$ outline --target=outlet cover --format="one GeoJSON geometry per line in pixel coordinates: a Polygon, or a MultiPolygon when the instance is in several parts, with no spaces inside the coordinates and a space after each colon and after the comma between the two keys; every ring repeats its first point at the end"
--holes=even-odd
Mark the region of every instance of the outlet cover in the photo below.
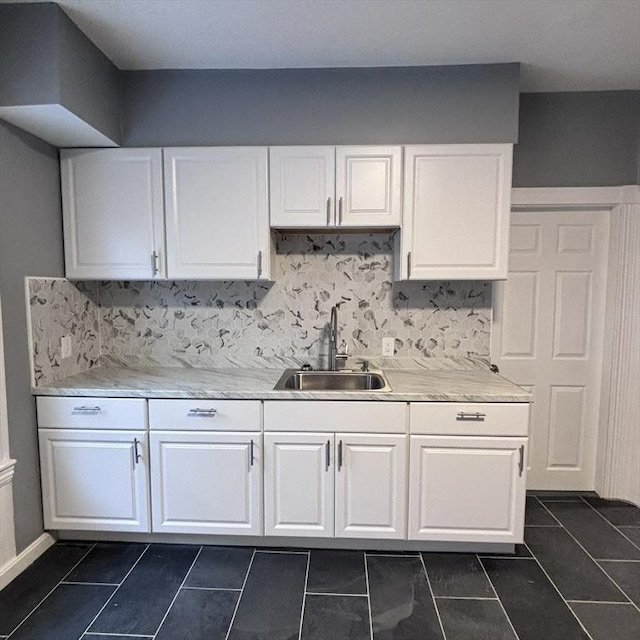
{"type": "Polygon", "coordinates": [[[68,358],[72,356],[72,336],[68,335],[61,338],[60,349],[61,347],[61,358],[64,359],[68,358]]]}
{"type": "Polygon", "coordinates": [[[395,338],[391,337],[382,338],[382,357],[393,357],[395,353],[395,338]]]}

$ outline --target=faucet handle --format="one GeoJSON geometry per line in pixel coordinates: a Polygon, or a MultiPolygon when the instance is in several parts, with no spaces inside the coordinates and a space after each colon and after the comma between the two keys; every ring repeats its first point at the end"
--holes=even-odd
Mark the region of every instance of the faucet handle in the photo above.
{"type": "Polygon", "coordinates": [[[361,371],[364,372],[368,372],[369,370],[369,361],[366,359],[361,359],[357,361],[359,362],[357,363],[361,365],[361,371]]]}

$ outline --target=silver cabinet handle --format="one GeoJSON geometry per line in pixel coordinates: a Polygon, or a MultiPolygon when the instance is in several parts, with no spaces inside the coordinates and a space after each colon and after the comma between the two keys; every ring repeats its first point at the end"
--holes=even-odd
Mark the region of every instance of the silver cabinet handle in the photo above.
{"type": "Polygon", "coordinates": [[[339,213],[338,224],[342,226],[343,214],[343,198],[342,195],[339,199],[339,213]]]}
{"type": "Polygon", "coordinates": [[[188,411],[188,417],[214,417],[217,413],[217,409],[214,408],[208,409],[195,408],[188,411]]]}
{"type": "Polygon", "coordinates": [[[257,262],[257,273],[259,279],[262,274],[262,251],[258,251],[257,262]]]}
{"type": "Polygon", "coordinates": [[[411,254],[410,250],[407,254],[407,278],[410,278],[411,274],[411,254]]]}
{"type": "Polygon", "coordinates": [[[135,464],[139,464],[139,463],[141,456],[138,449],[138,444],[139,446],[140,442],[137,438],[134,438],[134,458],[135,464]]]}
{"type": "Polygon", "coordinates": [[[521,445],[519,451],[519,476],[521,477],[523,473],[524,469],[524,445],[521,445]]]}
{"type": "Polygon", "coordinates": [[[457,414],[456,420],[461,421],[485,421],[486,413],[476,412],[473,413],[469,412],[464,412],[462,411],[457,414]]]}
{"type": "Polygon", "coordinates": [[[330,440],[327,440],[325,447],[326,447],[326,469],[328,470],[330,467],[331,462],[330,457],[330,440]]]}
{"type": "Polygon", "coordinates": [[[154,250],[151,254],[152,271],[152,275],[154,276],[158,274],[159,268],[159,254],[158,252],[154,250]]]}
{"type": "Polygon", "coordinates": [[[82,405],[80,406],[74,407],[72,411],[74,413],[97,413],[101,411],[101,407],[99,406],[88,406],[82,405]]]}
{"type": "Polygon", "coordinates": [[[250,442],[249,453],[249,466],[253,468],[255,461],[255,457],[254,452],[255,444],[253,439],[252,438],[250,442]]]}
{"type": "Polygon", "coordinates": [[[330,196],[327,199],[326,212],[327,210],[327,226],[331,226],[331,204],[332,200],[330,196]]]}
{"type": "Polygon", "coordinates": [[[342,440],[339,441],[338,452],[338,470],[340,471],[342,467],[343,463],[343,444],[342,440]]]}

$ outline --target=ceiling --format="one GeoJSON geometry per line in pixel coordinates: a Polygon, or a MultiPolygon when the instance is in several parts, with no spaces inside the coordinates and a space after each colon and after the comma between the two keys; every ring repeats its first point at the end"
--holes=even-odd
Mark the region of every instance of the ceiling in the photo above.
{"type": "Polygon", "coordinates": [[[121,69],[149,69],[358,67],[523,62],[522,91],[582,91],[640,89],[640,0],[55,0],[98,47],[121,69]]]}

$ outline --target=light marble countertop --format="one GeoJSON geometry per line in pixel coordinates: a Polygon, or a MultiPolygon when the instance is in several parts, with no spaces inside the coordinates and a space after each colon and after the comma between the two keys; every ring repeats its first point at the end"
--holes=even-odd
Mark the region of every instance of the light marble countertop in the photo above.
{"type": "Polygon", "coordinates": [[[384,369],[392,390],[388,392],[364,391],[275,391],[274,387],[284,369],[251,369],[247,368],[203,369],[180,367],[127,368],[100,366],[83,373],[68,377],[50,385],[32,388],[33,395],[56,396],[232,399],[284,400],[288,399],[313,400],[435,401],[448,402],[532,402],[532,396],[528,392],[489,370],[464,370],[384,369]]]}

